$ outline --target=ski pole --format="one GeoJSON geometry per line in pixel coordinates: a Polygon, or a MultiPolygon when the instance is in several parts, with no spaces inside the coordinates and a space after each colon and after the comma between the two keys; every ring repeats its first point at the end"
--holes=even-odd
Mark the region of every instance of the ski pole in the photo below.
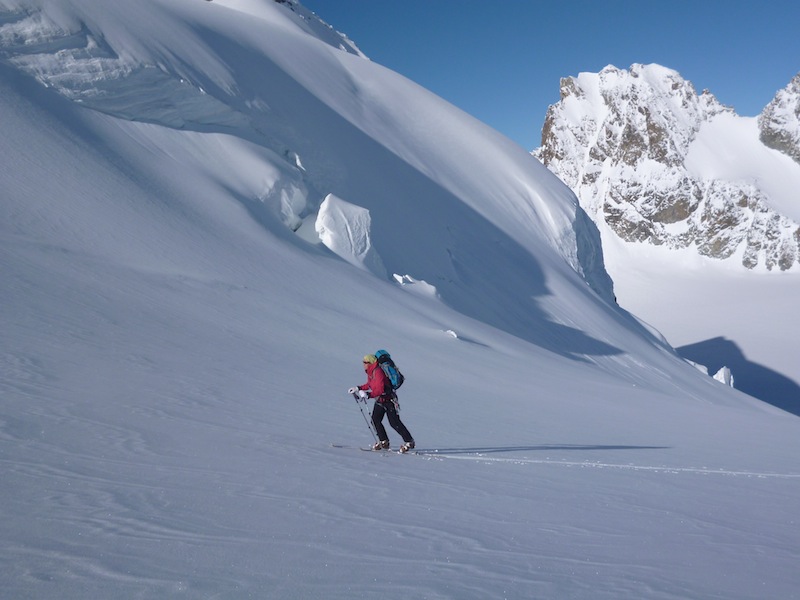
{"type": "MultiPolygon", "coordinates": [[[[377,443],[377,436],[372,423],[367,417],[367,415],[365,414],[362,406],[362,401],[356,393],[352,394],[356,401],[363,416],[374,439],[377,443]]],[[[367,401],[363,401],[364,405],[367,401]]]]}

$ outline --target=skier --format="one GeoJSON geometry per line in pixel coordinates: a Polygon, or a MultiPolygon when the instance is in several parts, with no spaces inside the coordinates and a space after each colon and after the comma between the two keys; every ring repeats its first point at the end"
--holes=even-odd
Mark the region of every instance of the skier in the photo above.
{"type": "Polygon", "coordinates": [[[392,428],[400,434],[404,442],[400,448],[400,452],[404,453],[416,447],[413,438],[399,417],[397,406],[397,397],[386,375],[378,362],[375,355],[369,354],[363,357],[363,364],[367,377],[367,382],[362,385],[350,388],[348,393],[355,394],[361,390],[368,393],[368,397],[376,399],[372,412],[372,422],[380,440],[372,446],[372,450],[378,450],[389,449],[390,443],[385,429],[382,423],[384,415],[388,415],[388,421],[392,428]]]}

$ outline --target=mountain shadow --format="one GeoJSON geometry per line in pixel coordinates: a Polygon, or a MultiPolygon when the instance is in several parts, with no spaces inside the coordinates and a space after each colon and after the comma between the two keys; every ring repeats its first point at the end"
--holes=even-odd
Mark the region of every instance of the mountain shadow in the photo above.
{"type": "Polygon", "coordinates": [[[710,373],[714,373],[724,366],[730,367],[734,380],[734,385],[736,389],[770,404],[800,417],[800,385],[791,379],[763,365],[748,360],[734,342],[723,337],[717,337],[711,339],[677,348],[677,352],[684,358],[706,366],[710,373]]]}

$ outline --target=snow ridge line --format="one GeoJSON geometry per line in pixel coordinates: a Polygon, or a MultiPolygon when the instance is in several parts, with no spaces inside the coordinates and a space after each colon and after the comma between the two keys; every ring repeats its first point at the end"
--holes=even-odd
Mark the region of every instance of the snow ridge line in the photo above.
{"type": "Polygon", "coordinates": [[[784,473],[769,473],[750,471],[743,471],[723,469],[710,469],[698,467],[682,467],[654,466],[623,464],[607,463],[592,461],[567,461],[540,459],[487,457],[478,455],[471,456],[465,455],[451,455],[418,451],[417,454],[433,458],[480,461],[485,462],[502,462],[518,464],[542,464],[572,467],[607,468],[640,471],[646,471],[672,473],[690,473],[706,475],[716,475],[741,476],[763,478],[794,479],[800,479],[800,474],[784,473]]]}

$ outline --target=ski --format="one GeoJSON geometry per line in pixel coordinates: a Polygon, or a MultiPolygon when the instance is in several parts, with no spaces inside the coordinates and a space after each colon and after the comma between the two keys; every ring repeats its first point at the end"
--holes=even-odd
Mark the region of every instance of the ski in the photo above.
{"type": "Polygon", "coordinates": [[[357,449],[362,451],[377,452],[382,452],[385,450],[375,450],[370,447],[362,447],[349,445],[335,444],[330,445],[335,448],[350,449],[357,449]]]}
{"type": "Polygon", "coordinates": [[[370,447],[362,447],[350,445],[337,444],[333,443],[330,445],[335,448],[346,449],[357,449],[362,451],[369,452],[392,454],[420,454],[420,452],[410,450],[406,452],[402,452],[399,450],[390,449],[386,449],[376,450],[370,447]]]}

